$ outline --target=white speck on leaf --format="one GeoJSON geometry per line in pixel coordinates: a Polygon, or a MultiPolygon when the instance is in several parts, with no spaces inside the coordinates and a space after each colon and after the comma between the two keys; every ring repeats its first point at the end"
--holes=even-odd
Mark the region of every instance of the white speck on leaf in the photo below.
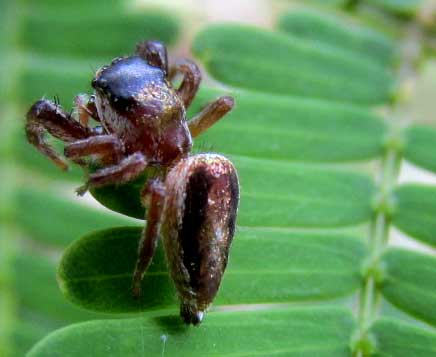
{"type": "Polygon", "coordinates": [[[161,356],[163,357],[165,355],[165,351],[166,343],[168,338],[167,335],[164,334],[160,336],[160,339],[162,342],[163,343],[162,352],[161,356]]]}

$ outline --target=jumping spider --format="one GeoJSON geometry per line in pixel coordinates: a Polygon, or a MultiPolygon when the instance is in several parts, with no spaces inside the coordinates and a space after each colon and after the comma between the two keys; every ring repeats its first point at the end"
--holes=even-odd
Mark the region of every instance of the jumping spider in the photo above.
{"type": "Polygon", "coordinates": [[[132,286],[133,295],[139,298],[143,275],[150,264],[160,236],[162,237],[170,272],[181,302],[180,315],[186,323],[198,324],[217,293],[227,262],[230,245],[234,234],[239,195],[238,177],[232,163],[222,156],[209,153],[190,156],[192,138],[201,134],[232,109],[234,102],[231,97],[223,96],[208,105],[190,121],[186,121],[185,109],[190,105],[199,87],[201,76],[200,70],[194,62],[184,59],[168,70],[167,50],[163,44],[155,41],[146,41],[138,44],[135,55],[114,59],[110,65],[100,68],[92,81],[94,92],[93,96],[80,95],[75,98],[78,121],[61,109],[57,103],[44,99],[37,101],[30,109],[27,115],[26,130],[28,141],[63,170],[69,168],[66,162],[44,139],[45,131],[66,143],[64,153],[67,158],[84,167],[97,163],[100,168],[89,175],[88,182],[77,191],[82,194],[89,188],[125,183],[137,177],[148,167],[156,167],[160,173],[145,184],[140,200],[147,209],[147,223],[140,242],[132,286]],[[173,88],[170,82],[179,73],[182,77],[179,88],[173,88]],[[88,126],[89,117],[101,124],[93,128],[88,126]]]}

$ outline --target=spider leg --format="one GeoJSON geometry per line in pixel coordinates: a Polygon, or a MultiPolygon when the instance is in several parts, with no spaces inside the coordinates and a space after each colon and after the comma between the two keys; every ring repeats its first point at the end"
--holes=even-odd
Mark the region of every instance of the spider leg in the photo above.
{"type": "Polygon", "coordinates": [[[36,147],[41,153],[49,158],[58,166],[62,169],[66,170],[69,166],[66,162],[44,139],[44,135],[46,131],[53,136],[66,142],[71,142],[76,140],[88,138],[93,135],[91,131],[72,118],[69,114],[64,111],[59,107],[58,103],[54,103],[48,100],[39,100],[32,106],[27,114],[26,124],[25,128],[28,141],[36,147]]]}
{"type": "Polygon", "coordinates": [[[88,127],[89,118],[93,118],[95,121],[99,122],[101,121],[99,116],[95,102],[95,96],[93,95],[89,96],[85,94],[80,94],[75,97],[74,101],[76,110],[78,114],[79,121],[83,126],[88,127]]]}
{"type": "Polygon", "coordinates": [[[201,72],[197,65],[193,62],[187,59],[181,59],[170,69],[169,78],[172,79],[179,73],[183,75],[182,81],[180,87],[176,90],[178,95],[182,100],[184,104],[185,108],[189,107],[197,92],[198,91],[201,79],[201,72]]]}
{"type": "Polygon", "coordinates": [[[99,157],[104,164],[111,164],[118,163],[121,159],[123,152],[123,146],[119,138],[114,135],[97,135],[84,139],[78,140],[70,144],[65,146],[64,153],[66,157],[75,160],[91,155],[95,155],[99,157]]]}
{"type": "Polygon", "coordinates": [[[193,138],[198,136],[209,128],[213,125],[232,109],[234,105],[234,99],[229,96],[223,96],[210,103],[202,109],[202,111],[195,116],[188,122],[188,126],[190,131],[193,138]]]}
{"type": "Polygon", "coordinates": [[[168,61],[167,50],[164,44],[160,42],[156,41],[144,41],[137,44],[136,50],[136,54],[146,60],[150,65],[155,66],[161,68],[164,72],[166,76],[168,72],[168,61]]]}
{"type": "Polygon", "coordinates": [[[133,275],[132,288],[132,293],[134,297],[139,298],[141,294],[141,282],[145,272],[148,268],[154,255],[159,237],[159,227],[165,193],[165,189],[162,182],[157,180],[153,180],[148,183],[145,189],[146,200],[148,201],[148,208],[147,225],[143,232],[138,249],[138,257],[133,275]]]}
{"type": "Polygon", "coordinates": [[[121,160],[118,164],[106,167],[99,170],[94,173],[90,174],[87,182],[84,186],[77,188],[77,194],[82,195],[90,188],[101,187],[106,185],[115,184],[121,184],[132,180],[142,173],[147,165],[146,159],[142,153],[137,152],[121,160]]]}

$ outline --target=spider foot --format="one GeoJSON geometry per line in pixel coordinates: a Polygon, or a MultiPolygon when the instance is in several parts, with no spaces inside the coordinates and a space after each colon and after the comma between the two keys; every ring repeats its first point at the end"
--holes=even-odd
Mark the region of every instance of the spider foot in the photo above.
{"type": "Polygon", "coordinates": [[[78,196],[84,196],[85,194],[89,189],[89,184],[87,183],[81,186],[76,189],[76,192],[78,196]]]}
{"type": "Polygon", "coordinates": [[[138,282],[133,282],[132,289],[132,295],[134,299],[138,300],[141,296],[141,284],[140,280],[138,284],[138,282]]]}

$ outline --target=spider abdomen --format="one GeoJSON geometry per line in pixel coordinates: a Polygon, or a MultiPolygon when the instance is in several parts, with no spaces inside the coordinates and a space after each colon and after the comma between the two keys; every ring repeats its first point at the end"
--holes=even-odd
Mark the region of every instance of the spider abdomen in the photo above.
{"type": "Polygon", "coordinates": [[[214,154],[199,154],[183,160],[170,170],[165,183],[166,191],[161,226],[161,235],[164,242],[169,268],[181,302],[181,315],[186,323],[196,324],[200,323],[204,312],[213,300],[218,291],[227,262],[229,250],[235,230],[235,222],[239,198],[239,187],[236,171],[231,163],[225,157],[214,154]]]}

